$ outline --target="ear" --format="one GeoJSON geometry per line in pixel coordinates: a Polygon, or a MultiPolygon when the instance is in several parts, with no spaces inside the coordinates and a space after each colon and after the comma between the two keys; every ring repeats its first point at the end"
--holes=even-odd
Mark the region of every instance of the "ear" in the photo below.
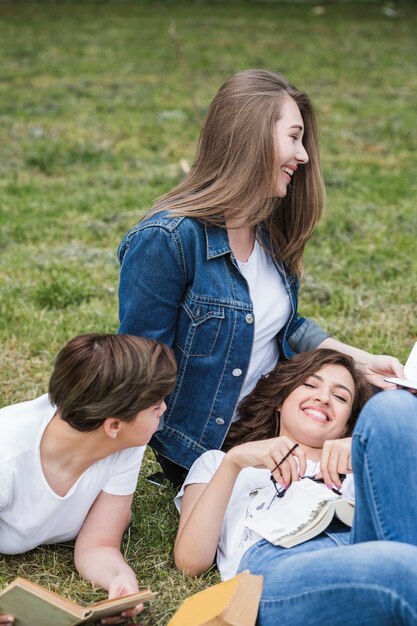
{"type": "Polygon", "coordinates": [[[121,420],[114,418],[109,417],[104,420],[103,425],[104,430],[107,436],[112,439],[116,439],[116,438],[120,431],[121,427],[121,420]]]}

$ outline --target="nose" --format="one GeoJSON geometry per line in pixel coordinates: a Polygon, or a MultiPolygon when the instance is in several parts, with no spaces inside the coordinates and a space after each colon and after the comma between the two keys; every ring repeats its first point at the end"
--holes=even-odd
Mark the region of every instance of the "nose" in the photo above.
{"type": "Polygon", "coordinates": [[[295,156],[298,162],[304,164],[308,163],[309,159],[308,153],[307,152],[303,144],[301,144],[303,143],[299,144],[296,150],[295,156]]]}
{"type": "Polygon", "coordinates": [[[318,389],[317,388],[315,395],[315,400],[324,404],[329,405],[330,403],[330,392],[331,391],[326,388],[322,387],[318,389]]]}

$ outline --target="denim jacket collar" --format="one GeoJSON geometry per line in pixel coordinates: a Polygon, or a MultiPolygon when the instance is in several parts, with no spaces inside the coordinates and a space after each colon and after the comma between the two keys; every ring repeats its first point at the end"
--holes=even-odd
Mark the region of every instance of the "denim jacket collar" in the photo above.
{"type": "Polygon", "coordinates": [[[206,222],[204,224],[206,240],[207,260],[231,253],[231,249],[226,228],[214,226],[206,222]]]}

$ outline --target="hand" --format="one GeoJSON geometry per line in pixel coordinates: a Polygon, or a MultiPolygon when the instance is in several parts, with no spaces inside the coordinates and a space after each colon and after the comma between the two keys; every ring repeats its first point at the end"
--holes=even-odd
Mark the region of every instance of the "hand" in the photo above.
{"type": "Polygon", "coordinates": [[[322,478],[325,484],[330,488],[334,485],[338,490],[342,486],[339,474],[345,474],[352,473],[351,458],[351,451],[352,437],[333,440],[328,440],[324,442],[320,463],[320,473],[315,477],[322,478]]]}
{"type": "Polygon", "coordinates": [[[0,625],[3,626],[13,626],[15,619],[13,616],[5,614],[0,614],[0,625]]]}
{"type": "MultiPolygon", "coordinates": [[[[138,590],[138,586],[136,578],[133,573],[127,572],[123,572],[114,578],[109,585],[109,599],[119,597],[137,592],[138,590]]],[[[144,608],[143,604],[140,604],[132,609],[125,611],[118,615],[102,619],[99,623],[102,624],[121,624],[126,622],[128,618],[138,615],[144,608]]]]}
{"type": "Polygon", "coordinates": [[[306,456],[304,451],[300,447],[296,447],[286,460],[280,464],[282,460],[297,443],[285,436],[264,440],[251,442],[239,445],[231,449],[226,456],[236,465],[239,470],[245,467],[265,467],[269,469],[273,475],[275,479],[282,487],[287,488],[293,481],[297,481],[306,472],[306,456]],[[295,458],[298,457],[298,466],[295,458]]]}
{"type": "Polygon", "coordinates": [[[404,378],[404,368],[397,358],[386,355],[374,355],[370,353],[339,341],[331,337],[328,337],[322,341],[318,347],[334,349],[352,357],[357,365],[365,375],[370,383],[380,388],[385,389],[395,388],[395,385],[384,381],[384,377],[389,377],[404,378]]]}
{"type": "Polygon", "coordinates": [[[375,355],[369,354],[369,358],[360,365],[369,382],[378,387],[384,389],[397,388],[394,384],[384,381],[384,377],[389,377],[404,378],[404,368],[397,358],[386,355],[375,355]]]}

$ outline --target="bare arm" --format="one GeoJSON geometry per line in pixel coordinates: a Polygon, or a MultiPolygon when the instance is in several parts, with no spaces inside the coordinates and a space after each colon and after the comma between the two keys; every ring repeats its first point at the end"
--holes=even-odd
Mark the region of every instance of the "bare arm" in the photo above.
{"type": "MultiPolygon", "coordinates": [[[[130,509],[133,496],[117,496],[101,492],[91,508],[76,540],[74,558],[76,567],[81,575],[109,592],[109,597],[117,597],[136,592],[138,588],[137,580],[133,571],[126,562],[120,551],[120,546],[123,534],[130,520],[130,509]]],[[[127,616],[134,616],[143,609],[142,605],[126,613],[127,616]]]]}
{"type": "MultiPolygon", "coordinates": [[[[226,454],[219,468],[207,484],[192,484],[186,487],[182,502],[179,527],[174,549],[175,562],[178,569],[192,575],[199,575],[208,569],[214,561],[226,510],[235,483],[240,471],[245,467],[266,467],[272,471],[295,443],[286,437],[278,437],[272,439],[244,444],[235,447],[226,454]]],[[[275,479],[282,484],[288,484],[299,478],[299,471],[294,456],[299,457],[300,475],[304,474],[306,466],[305,453],[297,447],[280,468],[274,472],[275,479]]]]}
{"type": "Polygon", "coordinates": [[[186,487],[182,502],[179,527],[174,548],[175,563],[177,568],[191,575],[198,576],[209,568],[214,561],[225,513],[233,487],[240,470],[226,455],[219,468],[208,484],[191,484],[186,487]]]}
{"type": "Polygon", "coordinates": [[[363,350],[354,347],[329,337],[320,343],[319,348],[330,348],[351,356],[355,361],[358,367],[363,371],[370,382],[375,385],[383,389],[394,388],[396,386],[384,381],[384,377],[388,376],[402,378],[404,377],[404,368],[397,358],[386,355],[374,355],[363,350]]]}

